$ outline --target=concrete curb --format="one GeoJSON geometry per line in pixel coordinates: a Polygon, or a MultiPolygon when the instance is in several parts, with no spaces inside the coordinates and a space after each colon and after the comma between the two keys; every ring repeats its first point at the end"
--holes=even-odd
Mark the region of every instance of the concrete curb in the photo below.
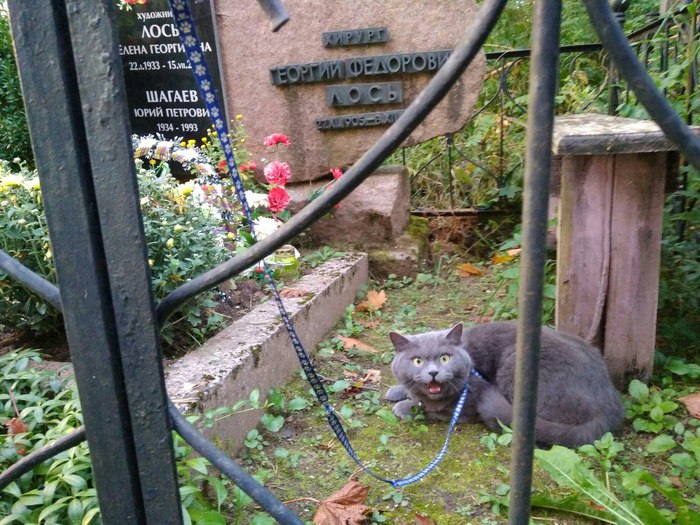
{"type": "MultiPolygon", "coordinates": [[[[210,339],[200,348],[187,354],[166,369],[166,385],[169,395],[182,412],[201,414],[218,407],[233,405],[237,400],[246,399],[255,388],[259,389],[262,402],[270,389],[281,385],[300,369],[298,361],[274,301],[270,299],[210,339]]],[[[344,257],[329,261],[301,279],[293,288],[305,291],[304,297],[284,298],[283,301],[299,337],[306,350],[310,353],[342,316],[347,306],[353,302],[360,287],[368,282],[368,263],[366,254],[349,254],[344,257]]],[[[262,411],[250,411],[221,420],[207,434],[218,439],[229,452],[239,448],[249,430],[258,425],[262,411]]]]}

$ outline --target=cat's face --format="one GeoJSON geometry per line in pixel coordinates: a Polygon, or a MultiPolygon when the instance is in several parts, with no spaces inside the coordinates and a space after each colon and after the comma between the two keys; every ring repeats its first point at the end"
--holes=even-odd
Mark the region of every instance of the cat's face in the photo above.
{"type": "Polygon", "coordinates": [[[392,364],[392,370],[397,380],[415,396],[436,400],[458,394],[464,386],[470,374],[472,363],[468,354],[462,347],[461,340],[463,328],[460,323],[450,330],[407,336],[391,332],[389,336],[396,350],[396,355],[392,364]]]}

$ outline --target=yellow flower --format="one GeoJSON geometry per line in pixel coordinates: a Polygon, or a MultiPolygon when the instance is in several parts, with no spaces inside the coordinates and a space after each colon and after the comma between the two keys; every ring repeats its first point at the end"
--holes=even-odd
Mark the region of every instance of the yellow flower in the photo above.
{"type": "Polygon", "coordinates": [[[207,137],[203,137],[202,140],[203,144],[204,143],[208,142],[208,138],[207,137]]]}
{"type": "Polygon", "coordinates": [[[0,178],[0,190],[15,187],[19,187],[23,185],[24,179],[21,175],[15,174],[9,174],[4,177],[0,178]]]}
{"type": "Polygon", "coordinates": [[[154,159],[150,159],[149,162],[150,165],[154,165],[156,164],[156,160],[154,159]]]}
{"type": "Polygon", "coordinates": [[[185,141],[181,141],[183,142],[180,142],[180,146],[182,147],[186,147],[187,143],[185,141]]]}
{"type": "Polygon", "coordinates": [[[244,117],[240,114],[237,114],[236,116],[236,120],[240,120],[244,117]]]}
{"type": "Polygon", "coordinates": [[[232,232],[228,232],[227,235],[228,238],[231,239],[235,239],[235,234],[232,232]]]}
{"type": "Polygon", "coordinates": [[[217,136],[217,132],[215,129],[212,133],[213,136],[217,136]]]}
{"type": "Polygon", "coordinates": [[[149,259],[148,262],[150,268],[152,268],[154,264],[154,260],[153,259],[149,259]]]}
{"type": "Polygon", "coordinates": [[[183,228],[180,224],[176,224],[174,227],[174,231],[177,233],[181,232],[183,229],[183,228]]]}
{"type": "Polygon", "coordinates": [[[52,257],[52,253],[50,249],[48,249],[44,257],[44,260],[50,260],[52,257]]]}
{"type": "Polygon", "coordinates": [[[178,185],[178,193],[183,196],[185,196],[189,195],[193,192],[194,188],[194,181],[188,181],[188,182],[181,184],[178,185]]]}
{"type": "Polygon", "coordinates": [[[173,238],[169,238],[166,242],[166,247],[171,248],[174,246],[175,242],[173,238]]]}

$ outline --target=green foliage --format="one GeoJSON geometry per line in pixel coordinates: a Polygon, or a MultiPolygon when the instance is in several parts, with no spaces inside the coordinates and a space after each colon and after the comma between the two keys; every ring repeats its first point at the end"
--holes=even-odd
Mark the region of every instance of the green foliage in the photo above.
{"type": "MultiPolygon", "coordinates": [[[[183,283],[221,262],[228,255],[214,229],[218,222],[217,211],[195,202],[191,183],[181,185],[163,169],[147,169],[138,161],[139,187],[153,288],[156,299],[161,300],[183,283]]],[[[24,162],[18,163],[19,170],[13,173],[8,163],[0,162],[0,201],[5,212],[0,217],[0,248],[49,281],[56,283],[55,269],[37,176],[24,162]]],[[[28,329],[39,335],[52,334],[62,331],[61,315],[42,300],[16,282],[0,274],[0,301],[4,310],[0,324],[7,328],[28,329]]],[[[222,317],[210,311],[216,304],[210,294],[197,301],[189,303],[164,327],[163,336],[167,342],[172,342],[177,335],[201,341],[221,324],[222,317]]]]}
{"type": "MultiPolygon", "coordinates": [[[[14,163],[14,171],[10,163],[0,160],[0,208],[4,211],[0,216],[0,248],[30,269],[52,283],[56,283],[56,277],[37,174],[30,170],[25,162],[21,161],[14,163]]],[[[3,314],[0,318],[0,326],[29,329],[38,334],[51,334],[60,331],[62,322],[60,314],[51,306],[0,271],[0,302],[3,314]]]]}
{"type": "Polygon", "coordinates": [[[679,408],[678,404],[671,400],[677,393],[672,390],[662,390],[654,387],[650,388],[640,381],[635,379],[630,383],[629,388],[630,399],[625,401],[627,418],[632,419],[634,430],[639,431],[656,433],[674,428],[678,421],[676,417],[670,414],[679,408]]]}
{"type": "MultiPolygon", "coordinates": [[[[648,386],[637,380],[631,381],[625,401],[628,418],[633,420],[633,428],[638,433],[648,432],[656,434],[651,440],[618,440],[608,433],[592,444],[579,447],[576,451],[556,446],[547,451],[539,450],[535,452],[538,465],[544,469],[558,485],[570,491],[561,498],[544,493],[533,496],[533,506],[548,508],[597,519],[607,523],[644,524],[687,524],[698,523],[700,519],[698,489],[700,482],[700,421],[691,417],[673,400],[688,392],[696,391],[694,386],[685,387],[677,381],[671,381],[670,370],[664,369],[661,380],[665,387],[648,386]]],[[[667,359],[663,362],[684,375],[697,373],[692,364],[687,364],[677,358],[667,359]]]]}
{"type": "MultiPolygon", "coordinates": [[[[492,259],[494,263],[493,270],[495,281],[493,289],[489,297],[487,304],[482,312],[482,316],[490,315],[493,320],[501,320],[514,319],[518,317],[518,299],[520,280],[520,265],[519,252],[514,252],[510,250],[518,250],[521,245],[521,234],[520,227],[517,227],[512,237],[504,242],[492,259]]],[[[544,272],[543,304],[542,319],[542,324],[553,324],[556,295],[556,269],[554,260],[549,259],[545,261],[544,272]]]]}
{"type": "MultiPolygon", "coordinates": [[[[67,374],[35,367],[43,361],[37,351],[25,350],[0,356],[0,421],[4,425],[14,417],[27,426],[25,431],[9,434],[0,444],[0,470],[4,470],[31,452],[71,432],[83,424],[78,395],[73,380],[67,374]]],[[[79,524],[85,525],[101,523],[88,446],[86,442],[45,461],[0,492],[0,525],[45,523],[49,525],[79,524]]],[[[193,449],[175,432],[173,436],[177,471],[185,524],[202,525],[240,523],[243,516],[253,516],[251,523],[266,523],[267,514],[252,510],[253,500],[230,482],[210,473],[211,465],[205,458],[193,455],[193,449]]],[[[271,390],[265,403],[261,403],[259,390],[254,390],[248,399],[240,401],[231,407],[221,407],[202,416],[189,416],[188,420],[199,427],[211,427],[216,421],[250,410],[265,410],[261,423],[264,430],[251,429],[245,445],[257,449],[267,445],[264,433],[277,433],[282,427],[285,418],[279,414],[286,409],[300,411],[309,405],[301,398],[295,398],[285,408],[285,401],[278,391],[271,390]]],[[[275,455],[293,466],[300,460],[299,453],[279,449],[275,455]]],[[[261,470],[254,476],[261,482],[270,477],[271,473],[261,470]]]]}
{"type": "Polygon", "coordinates": [[[25,113],[19,77],[15,61],[13,44],[10,32],[10,23],[3,6],[0,4],[0,160],[11,161],[17,157],[33,166],[33,155],[25,113]]]}
{"type": "Polygon", "coordinates": [[[345,256],[345,252],[340,251],[328,246],[324,246],[308,253],[301,258],[301,266],[307,268],[315,268],[334,258],[345,256]]]}

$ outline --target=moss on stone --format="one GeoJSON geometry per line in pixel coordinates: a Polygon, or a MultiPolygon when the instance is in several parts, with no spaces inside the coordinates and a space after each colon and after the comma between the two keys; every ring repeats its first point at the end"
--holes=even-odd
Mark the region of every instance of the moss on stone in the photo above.
{"type": "Polygon", "coordinates": [[[256,368],[259,366],[260,356],[263,350],[263,346],[259,344],[250,347],[250,352],[252,356],[253,360],[254,368],[256,368]]]}

